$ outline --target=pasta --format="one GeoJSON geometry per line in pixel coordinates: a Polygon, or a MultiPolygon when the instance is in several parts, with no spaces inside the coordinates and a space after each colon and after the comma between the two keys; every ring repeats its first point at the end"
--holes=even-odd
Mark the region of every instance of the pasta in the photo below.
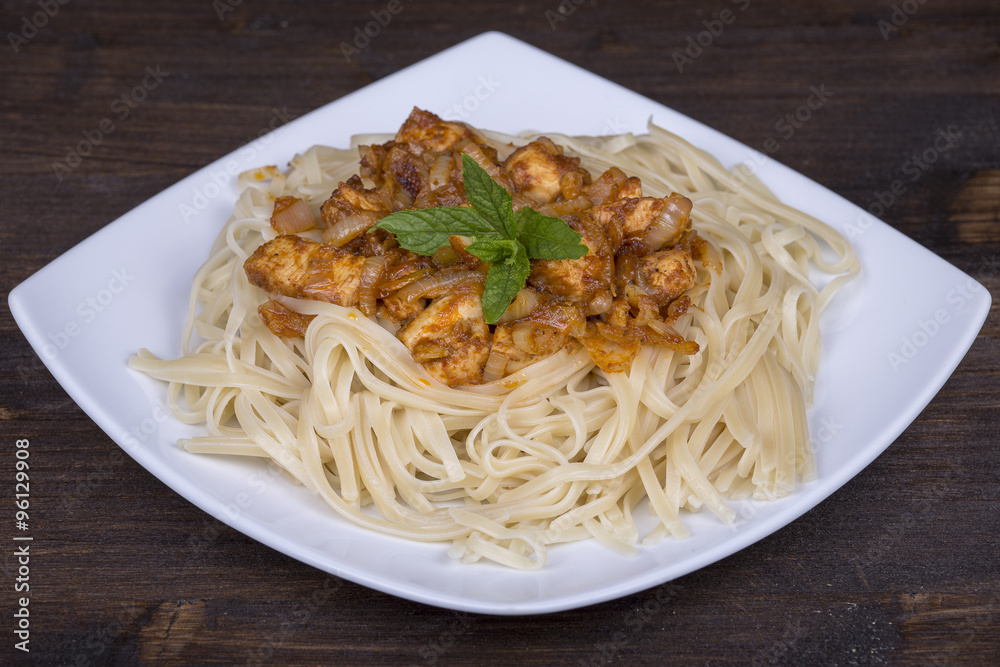
{"type": "MultiPolygon", "coordinates": [[[[693,227],[722,252],[721,274],[700,267],[698,285],[687,292],[693,304],[675,326],[701,349],[692,356],[645,344],[627,371],[603,373],[581,348],[567,347],[498,381],[449,388],[429,375],[384,323],[357,310],[319,301],[285,299],[296,312],[314,316],[303,338],[277,338],[262,324],[256,309],[268,297],[248,282],[242,265],[258,246],[276,235],[269,223],[276,197],[295,196],[317,211],[333,188],[357,171],[357,145],[377,138],[358,137],[350,151],[316,146],[295,157],[286,172],[270,167],[241,174],[236,208],[193,282],[180,359],[163,360],[142,349],[130,361],[131,367],[168,383],[168,400],[177,417],[185,423],[204,423],[208,434],[180,442],[189,452],[269,458],[350,522],[400,538],[450,543],[449,554],[469,563],[484,559],[523,570],[543,567],[550,545],[590,538],[625,555],[665,537],[685,538],[684,512],[707,508],[725,523],[736,519],[727,498],[781,498],[815,475],[806,413],[821,352],[819,315],[838,289],[860,270],[849,243],[829,226],[781,203],[748,173],[730,173],[708,154],[652,124],[647,135],[595,138],[546,135],[598,172],[614,165],[641,179],[643,190],[661,198],[678,191],[693,200],[693,227]],[[641,535],[634,513],[646,501],[658,523],[653,531],[641,535]]],[[[499,150],[529,139],[484,133],[499,150]]]]}

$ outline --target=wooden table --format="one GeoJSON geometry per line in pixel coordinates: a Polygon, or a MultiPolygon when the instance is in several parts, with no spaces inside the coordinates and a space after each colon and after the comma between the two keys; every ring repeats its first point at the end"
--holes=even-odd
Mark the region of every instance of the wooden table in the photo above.
{"type": "MultiPolygon", "coordinates": [[[[706,4],[564,0],[539,3],[408,2],[276,3],[231,0],[148,3],[23,0],[4,4],[5,52],[0,56],[3,207],[0,273],[6,291],[112,220],[268,127],[275,108],[298,116],[485,30],[501,30],[691,116],[755,148],[778,139],[777,159],[865,208],[905,182],[881,218],[974,277],[995,293],[1000,285],[1000,10],[994,0],[794,3],[771,0],[718,0],[706,4]],[[340,44],[389,5],[398,11],[372,42],[347,62],[340,44]],[[913,160],[951,127],[961,140],[913,173],[913,160]],[[798,128],[786,123],[816,86],[829,100],[798,128]],[[699,52],[687,48],[703,31],[717,32],[699,52]],[[85,139],[93,145],[77,165],[69,154],[85,139]]],[[[0,321],[4,342],[0,379],[0,468],[12,497],[16,439],[31,439],[31,513],[37,536],[30,565],[31,656],[15,651],[13,521],[6,521],[0,656],[35,659],[44,664],[220,663],[327,664],[999,664],[1000,655],[1000,454],[997,422],[1000,318],[995,307],[970,352],[935,399],[883,455],[824,503],[784,529],[735,555],[664,586],[588,608],[536,617],[490,617],[435,609],[343,582],[261,545],[202,513],[128,458],[67,396],[28,346],[5,306],[0,321]],[[192,553],[192,535],[205,547],[192,553]]]]}

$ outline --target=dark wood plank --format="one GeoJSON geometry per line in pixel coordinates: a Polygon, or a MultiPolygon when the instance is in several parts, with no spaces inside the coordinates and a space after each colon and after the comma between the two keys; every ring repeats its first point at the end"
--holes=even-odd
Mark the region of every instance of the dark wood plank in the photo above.
{"type": "MultiPolygon", "coordinates": [[[[981,281],[994,295],[1000,290],[1000,11],[993,0],[792,3],[775,0],[720,0],[707,4],[562,2],[565,20],[552,19],[561,3],[410,2],[360,55],[347,63],[339,45],[386,3],[234,3],[184,0],[160,6],[109,0],[58,5],[59,9],[16,53],[8,38],[0,58],[0,138],[3,205],[0,209],[0,280],[7,291],[87,236],[191,172],[259,135],[276,115],[296,117],[485,30],[501,30],[681,111],[756,148],[778,139],[777,159],[868,209],[899,180],[906,188],[879,217],[981,281]],[[788,137],[777,125],[804,102],[813,86],[829,92],[828,100],[788,137]],[[689,63],[675,57],[726,8],[735,18],[689,63]],[[148,66],[163,77],[132,110],[117,103],[146,78],[148,66]],[[912,162],[950,129],[957,140],[915,173],[912,162]],[[78,166],[58,175],[54,167],[84,140],[94,145],[78,166]],[[94,135],[106,118],[115,129],[94,135]]],[[[28,346],[5,306],[0,319],[5,354],[0,358],[0,474],[12,482],[15,439],[31,438],[32,514],[39,538],[31,548],[31,656],[46,664],[462,664],[514,662],[536,664],[995,664],[1000,662],[1000,455],[998,435],[1000,320],[995,306],[971,351],[931,404],[880,458],[820,506],[778,533],[714,565],[652,590],[584,609],[538,617],[500,618],[450,612],[387,596],[319,572],[255,542],[200,512],[126,457],[63,392],[28,346]]],[[[4,2],[3,31],[17,34],[42,11],[39,2],[4,2]]],[[[14,609],[16,561],[8,545],[1,556],[4,609],[14,609]]],[[[1,622],[0,659],[26,657],[13,650],[12,618],[1,622]]],[[[9,524],[2,532],[9,546],[16,531],[9,524]]]]}

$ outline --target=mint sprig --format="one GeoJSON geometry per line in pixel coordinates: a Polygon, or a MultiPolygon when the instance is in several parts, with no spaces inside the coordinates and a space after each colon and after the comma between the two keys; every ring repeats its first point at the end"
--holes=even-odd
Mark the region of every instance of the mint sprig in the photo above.
{"type": "Polygon", "coordinates": [[[470,207],[441,207],[400,211],[384,217],[375,227],[392,232],[402,247],[422,255],[431,255],[442,246],[448,245],[451,235],[467,236],[473,242],[465,249],[489,265],[483,293],[483,307],[486,321],[491,324],[500,319],[520,289],[524,287],[531,268],[530,259],[579,259],[587,254],[589,248],[581,242],[582,236],[559,218],[545,216],[528,207],[513,211],[511,194],[498,183],[468,155],[463,154],[463,180],[470,207]]]}

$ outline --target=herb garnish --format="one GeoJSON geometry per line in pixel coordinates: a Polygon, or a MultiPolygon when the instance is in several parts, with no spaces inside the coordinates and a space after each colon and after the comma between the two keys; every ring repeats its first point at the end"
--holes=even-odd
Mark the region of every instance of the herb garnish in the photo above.
{"type": "Polygon", "coordinates": [[[482,298],[485,318],[488,323],[494,323],[501,317],[516,295],[524,286],[531,269],[529,259],[579,259],[588,253],[588,247],[581,243],[581,235],[559,218],[547,217],[528,207],[513,211],[512,196],[469,156],[463,153],[463,180],[470,207],[441,207],[400,211],[384,217],[375,227],[394,233],[401,247],[422,255],[431,255],[442,246],[448,245],[451,235],[467,236],[473,242],[465,249],[489,265],[482,298]]]}

